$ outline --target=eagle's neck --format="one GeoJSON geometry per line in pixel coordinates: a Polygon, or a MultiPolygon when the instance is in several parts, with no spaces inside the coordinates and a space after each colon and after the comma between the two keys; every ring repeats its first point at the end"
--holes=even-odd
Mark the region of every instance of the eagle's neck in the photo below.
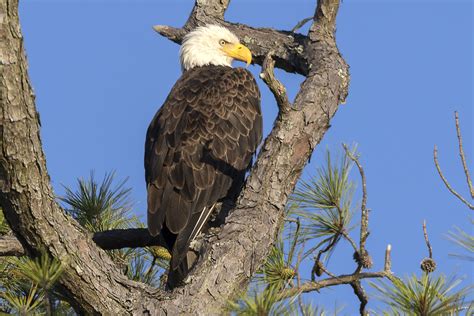
{"type": "Polygon", "coordinates": [[[181,67],[183,72],[192,68],[197,67],[208,66],[208,65],[232,67],[233,58],[230,57],[220,52],[216,52],[215,48],[200,47],[197,45],[189,45],[193,43],[184,43],[180,50],[180,57],[181,67]]]}

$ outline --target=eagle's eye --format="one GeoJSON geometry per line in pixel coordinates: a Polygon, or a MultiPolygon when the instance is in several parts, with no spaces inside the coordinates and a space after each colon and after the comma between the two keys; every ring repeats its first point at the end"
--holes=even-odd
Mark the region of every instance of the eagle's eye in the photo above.
{"type": "Polygon", "coordinates": [[[219,43],[222,47],[223,46],[228,42],[222,39],[220,41],[219,39],[219,43]]]}

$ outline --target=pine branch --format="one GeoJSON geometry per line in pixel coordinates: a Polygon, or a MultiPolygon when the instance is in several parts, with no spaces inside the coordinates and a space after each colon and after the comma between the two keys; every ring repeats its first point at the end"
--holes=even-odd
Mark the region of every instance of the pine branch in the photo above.
{"type": "Polygon", "coordinates": [[[379,272],[366,272],[355,274],[345,275],[341,275],[317,281],[313,281],[304,283],[299,287],[291,288],[281,291],[279,295],[280,300],[295,296],[301,293],[306,293],[316,291],[318,291],[323,288],[335,286],[343,284],[350,284],[355,281],[363,279],[378,278],[386,278],[391,276],[391,274],[385,271],[381,271],[379,272]]]}

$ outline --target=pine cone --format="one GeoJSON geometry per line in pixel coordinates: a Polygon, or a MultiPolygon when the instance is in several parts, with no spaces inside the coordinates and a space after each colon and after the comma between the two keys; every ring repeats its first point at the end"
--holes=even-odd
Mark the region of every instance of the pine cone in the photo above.
{"type": "Polygon", "coordinates": [[[292,268],[288,267],[284,267],[280,272],[281,277],[286,280],[289,280],[293,278],[295,274],[295,272],[292,268]]]}
{"type": "Polygon", "coordinates": [[[163,247],[159,246],[153,246],[155,247],[150,247],[154,256],[160,259],[166,260],[167,261],[171,260],[171,255],[167,249],[163,247]]]}
{"type": "Polygon", "coordinates": [[[424,258],[421,262],[420,266],[422,271],[429,273],[434,272],[436,269],[436,262],[431,258],[424,258]]]}
{"type": "Polygon", "coordinates": [[[368,252],[369,251],[364,250],[364,253],[361,257],[360,255],[358,251],[357,251],[353,254],[353,258],[356,263],[366,269],[370,269],[373,265],[373,261],[368,252]]]}

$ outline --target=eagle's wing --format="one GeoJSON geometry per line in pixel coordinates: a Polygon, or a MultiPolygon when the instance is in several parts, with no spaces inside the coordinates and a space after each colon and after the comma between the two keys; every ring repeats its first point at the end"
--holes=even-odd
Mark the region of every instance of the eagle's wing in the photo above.
{"type": "Polygon", "coordinates": [[[145,164],[148,198],[148,227],[151,234],[156,235],[165,230],[172,252],[171,268],[175,269],[186,253],[192,239],[200,232],[202,225],[206,222],[212,207],[218,200],[226,197],[230,188],[238,182],[242,183],[247,169],[262,137],[262,123],[260,107],[260,93],[252,74],[243,68],[234,69],[229,67],[210,66],[190,70],[184,73],[173,88],[164,104],[154,118],[148,129],[145,147],[145,164]]]}

